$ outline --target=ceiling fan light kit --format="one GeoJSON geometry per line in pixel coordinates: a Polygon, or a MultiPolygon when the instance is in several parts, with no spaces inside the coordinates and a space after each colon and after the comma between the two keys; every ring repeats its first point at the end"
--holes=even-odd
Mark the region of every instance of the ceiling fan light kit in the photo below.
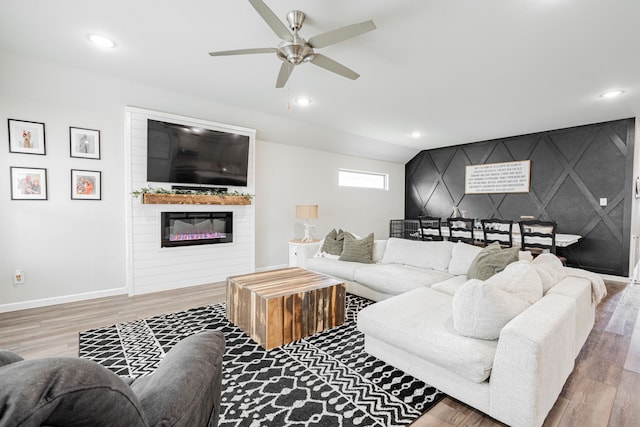
{"type": "Polygon", "coordinates": [[[275,52],[277,57],[283,61],[276,82],[276,88],[284,87],[296,65],[308,62],[344,77],[354,80],[358,78],[359,74],[345,66],[321,54],[315,52],[314,49],[325,47],[360,35],[377,28],[372,20],[350,25],[317,35],[307,41],[298,35],[298,31],[302,28],[306,15],[300,10],[292,10],[286,16],[288,28],[262,0],[248,0],[253,7],[272,30],[281,40],[277,48],[259,48],[212,52],[208,53],[212,56],[222,56],[267,53],[275,52]]]}

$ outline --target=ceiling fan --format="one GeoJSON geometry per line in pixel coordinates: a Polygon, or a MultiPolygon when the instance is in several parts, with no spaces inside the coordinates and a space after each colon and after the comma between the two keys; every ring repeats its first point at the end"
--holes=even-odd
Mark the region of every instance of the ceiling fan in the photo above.
{"type": "Polygon", "coordinates": [[[305,17],[303,12],[296,10],[290,11],[287,15],[288,28],[262,0],[248,0],[251,4],[274,32],[281,40],[277,48],[258,48],[211,52],[210,56],[220,56],[267,53],[276,53],[277,57],[283,61],[277,79],[276,88],[282,88],[288,80],[295,66],[303,63],[308,62],[342,76],[353,80],[357,79],[360,75],[347,67],[321,54],[314,51],[314,49],[322,48],[360,35],[377,28],[372,20],[350,25],[317,35],[307,40],[299,36],[298,32],[302,27],[305,17]]]}

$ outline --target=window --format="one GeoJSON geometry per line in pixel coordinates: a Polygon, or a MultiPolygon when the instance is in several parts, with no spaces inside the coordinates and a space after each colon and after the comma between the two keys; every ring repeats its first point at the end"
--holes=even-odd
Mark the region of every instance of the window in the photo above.
{"type": "Polygon", "coordinates": [[[339,179],[338,183],[340,187],[349,187],[370,188],[375,189],[388,190],[388,174],[378,173],[374,172],[358,171],[339,169],[339,179]]]}

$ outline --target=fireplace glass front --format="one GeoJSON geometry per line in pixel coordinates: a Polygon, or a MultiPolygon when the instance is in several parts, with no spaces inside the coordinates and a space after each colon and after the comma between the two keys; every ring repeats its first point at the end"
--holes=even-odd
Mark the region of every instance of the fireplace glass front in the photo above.
{"type": "Polygon", "coordinates": [[[232,212],[162,212],[161,217],[161,247],[169,247],[225,243],[233,242],[233,217],[232,212]]]}

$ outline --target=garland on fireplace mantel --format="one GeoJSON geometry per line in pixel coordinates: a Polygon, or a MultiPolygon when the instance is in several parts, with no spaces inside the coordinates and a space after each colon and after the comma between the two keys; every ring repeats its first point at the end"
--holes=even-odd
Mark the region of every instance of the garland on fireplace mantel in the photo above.
{"type": "Polygon", "coordinates": [[[192,190],[185,190],[177,189],[169,190],[162,188],[151,188],[147,187],[131,192],[132,197],[137,197],[142,196],[142,202],[146,204],[210,204],[243,205],[250,204],[253,198],[252,194],[235,191],[231,192],[214,189],[192,190]]]}

